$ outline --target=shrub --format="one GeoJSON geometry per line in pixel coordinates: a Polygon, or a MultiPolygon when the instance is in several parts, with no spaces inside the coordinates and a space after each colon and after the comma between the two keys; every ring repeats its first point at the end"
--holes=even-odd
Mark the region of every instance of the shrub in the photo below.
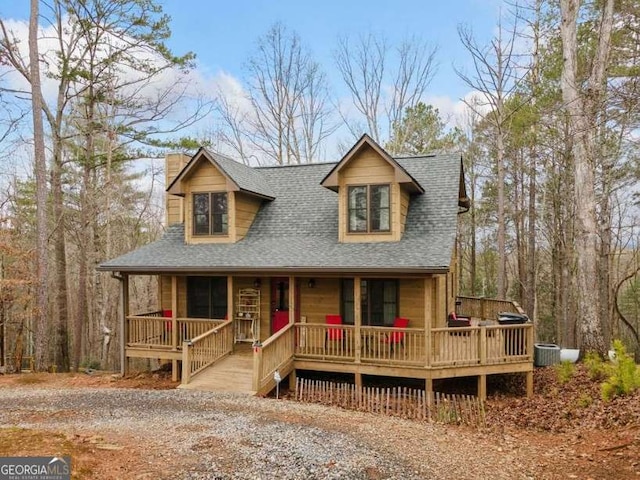
{"type": "Polygon", "coordinates": [[[609,378],[602,384],[601,388],[602,398],[607,401],[617,396],[628,395],[638,388],[640,388],[640,370],[636,365],[634,360],[630,355],[626,353],[626,349],[620,340],[614,340],[613,345],[615,353],[615,359],[611,364],[608,369],[609,378]]]}
{"type": "Polygon", "coordinates": [[[584,363],[587,369],[589,376],[592,381],[603,381],[607,376],[607,371],[606,364],[598,354],[594,352],[588,352],[584,359],[584,363]]]}
{"type": "Polygon", "coordinates": [[[593,402],[593,398],[587,393],[583,392],[580,396],[577,401],[577,405],[581,408],[586,408],[590,406],[593,402]]]}
{"type": "Polygon", "coordinates": [[[573,376],[575,372],[575,368],[574,364],[568,361],[564,361],[559,364],[555,366],[556,374],[557,374],[558,382],[562,385],[566,384],[573,376]]]}

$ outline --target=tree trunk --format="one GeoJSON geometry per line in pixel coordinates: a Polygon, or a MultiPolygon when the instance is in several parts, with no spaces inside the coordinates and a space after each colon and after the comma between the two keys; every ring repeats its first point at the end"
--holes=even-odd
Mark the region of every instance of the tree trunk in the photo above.
{"type": "Polygon", "coordinates": [[[607,348],[604,341],[603,328],[599,298],[599,284],[598,265],[599,241],[596,219],[595,174],[596,138],[594,114],[601,99],[613,19],[613,0],[607,0],[602,16],[598,47],[585,93],[581,91],[577,78],[577,21],[580,5],[579,0],[560,0],[562,16],[561,31],[563,54],[563,67],[561,81],[563,100],[569,115],[569,120],[574,141],[572,151],[574,159],[574,199],[576,207],[576,239],[578,312],[580,325],[578,342],[584,352],[593,351],[605,356],[607,348]]]}
{"type": "Polygon", "coordinates": [[[38,41],[39,0],[31,0],[29,28],[29,46],[32,111],[34,134],[34,156],[35,162],[37,233],[37,254],[36,305],[34,330],[35,370],[45,370],[49,344],[47,321],[48,306],[47,299],[48,258],[47,188],[45,149],[44,139],[43,112],[43,102],[41,88],[38,41]]]}
{"type": "MultiPolygon", "coordinates": [[[[498,205],[497,214],[498,226],[497,235],[498,249],[497,253],[498,259],[497,282],[497,295],[499,299],[505,299],[506,295],[506,237],[505,214],[505,191],[504,184],[505,180],[504,157],[504,139],[501,125],[499,125],[496,137],[497,159],[497,175],[498,205]]],[[[502,117],[501,113],[497,114],[502,117]]]]}

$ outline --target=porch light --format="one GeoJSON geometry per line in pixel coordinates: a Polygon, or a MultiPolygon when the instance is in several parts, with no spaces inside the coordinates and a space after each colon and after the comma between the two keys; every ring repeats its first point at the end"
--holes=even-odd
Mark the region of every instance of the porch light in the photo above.
{"type": "Polygon", "coordinates": [[[260,278],[256,278],[253,284],[256,289],[260,288],[261,284],[261,280],[260,278]]]}
{"type": "Polygon", "coordinates": [[[308,288],[314,288],[316,284],[315,279],[311,278],[308,282],[308,288]]]}

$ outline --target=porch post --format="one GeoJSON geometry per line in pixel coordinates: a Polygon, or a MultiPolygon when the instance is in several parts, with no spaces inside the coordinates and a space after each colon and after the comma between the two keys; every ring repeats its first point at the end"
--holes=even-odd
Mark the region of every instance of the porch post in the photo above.
{"type": "Polygon", "coordinates": [[[126,345],[129,339],[128,322],[127,318],[129,314],[129,285],[128,274],[122,274],[122,278],[120,283],[121,289],[121,293],[120,297],[121,301],[121,306],[120,331],[121,335],[120,344],[120,356],[121,374],[124,375],[128,374],[128,360],[126,354],[126,345]]]}
{"type": "Polygon", "coordinates": [[[433,354],[432,335],[431,328],[432,330],[432,319],[434,311],[433,292],[433,281],[432,277],[426,277],[424,280],[424,318],[425,340],[425,367],[430,367],[433,354]]]}
{"type": "MultiPolygon", "coordinates": [[[[359,276],[354,278],[354,333],[355,363],[361,363],[361,344],[362,340],[361,333],[361,314],[362,316],[361,307],[361,279],[359,276]]],[[[358,379],[359,374],[356,374],[356,384],[358,379]]],[[[360,386],[361,384],[361,374],[360,376],[360,386]]]]}
{"type": "Polygon", "coordinates": [[[234,317],[234,294],[233,289],[234,287],[233,276],[229,275],[227,278],[227,320],[232,320],[234,317]]]}
{"type": "MultiPolygon", "coordinates": [[[[172,350],[177,352],[178,338],[177,311],[178,303],[177,275],[173,275],[171,278],[171,295],[172,317],[171,321],[172,327],[172,350]]],[[[172,359],[172,381],[178,381],[178,359],[172,359]]]]}
{"type": "Polygon", "coordinates": [[[289,276],[289,324],[295,323],[295,313],[297,308],[295,298],[296,300],[296,277],[292,276],[289,276]]]}
{"type": "Polygon", "coordinates": [[[479,399],[484,400],[486,400],[487,396],[487,382],[486,384],[487,376],[484,374],[480,375],[478,375],[478,390],[477,394],[479,399]]]}

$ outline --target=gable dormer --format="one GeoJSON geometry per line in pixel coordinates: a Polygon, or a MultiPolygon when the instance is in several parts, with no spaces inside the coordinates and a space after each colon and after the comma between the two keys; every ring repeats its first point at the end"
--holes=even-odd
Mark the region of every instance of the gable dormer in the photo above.
{"type": "Polygon", "coordinates": [[[360,139],[322,181],[321,185],[339,193],[339,242],[385,242],[398,241],[402,238],[411,195],[424,193],[422,186],[380,146],[365,133],[360,139]]]}
{"type": "MultiPolygon", "coordinates": [[[[167,186],[167,196],[182,199],[180,221],[184,222],[185,242],[193,244],[210,243],[233,243],[245,237],[263,201],[269,201],[275,198],[260,173],[251,168],[222,155],[210,152],[202,147],[178,173],[167,186]]],[[[175,215],[168,215],[168,219],[177,219],[175,215]]],[[[171,169],[167,157],[167,170],[171,169]]]]}

